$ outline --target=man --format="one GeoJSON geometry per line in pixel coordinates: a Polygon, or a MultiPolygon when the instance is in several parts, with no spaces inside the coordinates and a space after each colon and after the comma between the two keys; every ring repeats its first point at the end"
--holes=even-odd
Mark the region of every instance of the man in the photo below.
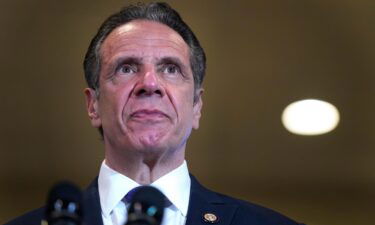
{"type": "MultiPolygon", "coordinates": [[[[105,151],[105,158],[98,177],[85,192],[85,223],[91,225],[123,225],[127,219],[127,208],[129,204],[124,197],[134,188],[141,185],[151,185],[157,187],[167,198],[170,204],[166,207],[163,225],[192,225],[207,224],[238,225],[253,224],[262,225],[283,224],[297,225],[293,221],[271,210],[210,191],[201,186],[195,178],[189,175],[185,158],[185,148],[192,129],[198,129],[202,105],[202,84],[205,71],[205,54],[194,34],[175,11],[164,3],[152,3],[143,5],[130,6],[111,16],[105,21],[92,41],[84,61],[85,76],[89,87],[85,89],[88,113],[92,126],[99,129],[104,141],[105,151]]],[[[39,224],[43,217],[43,208],[27,214],[7,224],[10,225],[21,224],[39,224]]]]}

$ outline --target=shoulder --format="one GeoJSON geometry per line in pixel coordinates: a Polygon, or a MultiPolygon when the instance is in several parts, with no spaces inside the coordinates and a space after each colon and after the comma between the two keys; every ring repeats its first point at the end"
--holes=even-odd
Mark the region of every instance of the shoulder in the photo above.
{"type": "Polygon", "coordinates": [[[37,209],[36,209],[18,217],[4,224],[5,225],[40,225],[42,220],[44,216],[44,207],[41,208],[37,209]]]}
{"type": "Polygon", "coordinates": [[[238,206],[234,218],[233,224],[273,224],[298,225],[300,224],[280,213],[269,208],[263,207],[263,206],[246,201],[238,199],[222,194],[214,192],[217,196],[221,198],[225,202],[229,204],[233,204],[238,206]]]}
{"type": "MultiPolygon", "coordinates": [[[[231,224],[242,225],[248,225],[252,224],[261,225],[274,225],[278,224],[287,225],[297,225],[300,224],[287,217],[271,209],[246,201],[238,199],[219,193],[209,190],[201,185],[199,183],[193,176],[191,176],[192,184],[192,191],[191,193],[194,197],[191,199],[201,204],[206,205],[205,210],[210,208],[219,215],[231,221],[231,224]]],[[[197,208],[201,207],[197,204],[193,206],[197,208]]]]}

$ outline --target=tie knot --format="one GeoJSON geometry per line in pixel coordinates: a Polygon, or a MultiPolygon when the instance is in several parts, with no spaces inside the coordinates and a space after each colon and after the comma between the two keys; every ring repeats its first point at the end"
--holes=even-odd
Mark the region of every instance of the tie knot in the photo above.
{"type": "Polygon", "coordinates": [[[139,187],[136,187],[132,189],[124,196],[123,201],[127,203],[131,203],[132,200],[135,194],[142,186],[137,186],[139,187]]]}
{"type": "MultiPolygon", "coordinates": [[[[123,201],[126,203],[130,204],[131,203],[133,199],[135,194],[141,189],[145,186],[139,186],[137,187],[136,187],[132,189],[126,194],[122,200],[123,201]]],[[[163,194],[162,194],[164,198],[164,207],[166,208],[172,205],[172,204],[167,197],[163,194]]]]}

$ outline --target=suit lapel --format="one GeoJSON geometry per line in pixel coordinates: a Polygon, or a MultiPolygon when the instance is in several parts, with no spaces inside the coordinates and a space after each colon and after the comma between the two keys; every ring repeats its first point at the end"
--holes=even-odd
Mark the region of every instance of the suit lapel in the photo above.
{"type": "Polygon", "coordinates": [[[98,182],[97,177],[89,186],[84,192],[84,209],[85,225],[103,225],[103,223],[101,213],[101,209],[99,195],[98,186],[98,182]]]}
{"type": "MultiPolygon", "coordinates": [[[[214,214],[217,218],[216,223],[213,224],[222,225],[230,225],[233,218],[235,212],[238,206],[235,204],[229,204],[223,201],[220,195],[205,188],[191,175],[191,189],[189,205],[186,225],[203,225],[212,224],[204,220],[204,215],[208,213],[214,214]]],[[[98,182],[96,178],[89,186],[84,193],[84,216],[86,221],[85,225],[103,225],[99,195],[98,188],[98,182]]]]}
{"type": "Polygon", "coordinates": [[[210,191],[199,184],[197,180],[191,175],[191,189],[189,206],[186,225],[199,225],[208,224],[227,225],[231,224],[234,214],[238,206],[235,204],[231,204],[225,203],[219,195],[214,192],[210,191]],[[213,214],[217,217],[217,221],[213,219],[214,223],[210,223],[210,222],[204,219],[204,215],[209,213],[213,214]]]}

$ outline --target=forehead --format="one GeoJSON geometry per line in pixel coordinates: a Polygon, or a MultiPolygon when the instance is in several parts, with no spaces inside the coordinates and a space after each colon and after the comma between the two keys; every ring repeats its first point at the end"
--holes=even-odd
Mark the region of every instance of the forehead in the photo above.
{"type": "Polygon", "coordinates": [[[143,20],[135,20],[118,27],[112,31],[104,41],[101,50],[101,55],[103,56],[103,60],[108,60],[112,57],[123,54],[128,54],[141,57],[162,57],[166,55],[178,57],[189,58],[189,47],[180,35],[175,31],[169,27],[158,22],[143,20]]]}

